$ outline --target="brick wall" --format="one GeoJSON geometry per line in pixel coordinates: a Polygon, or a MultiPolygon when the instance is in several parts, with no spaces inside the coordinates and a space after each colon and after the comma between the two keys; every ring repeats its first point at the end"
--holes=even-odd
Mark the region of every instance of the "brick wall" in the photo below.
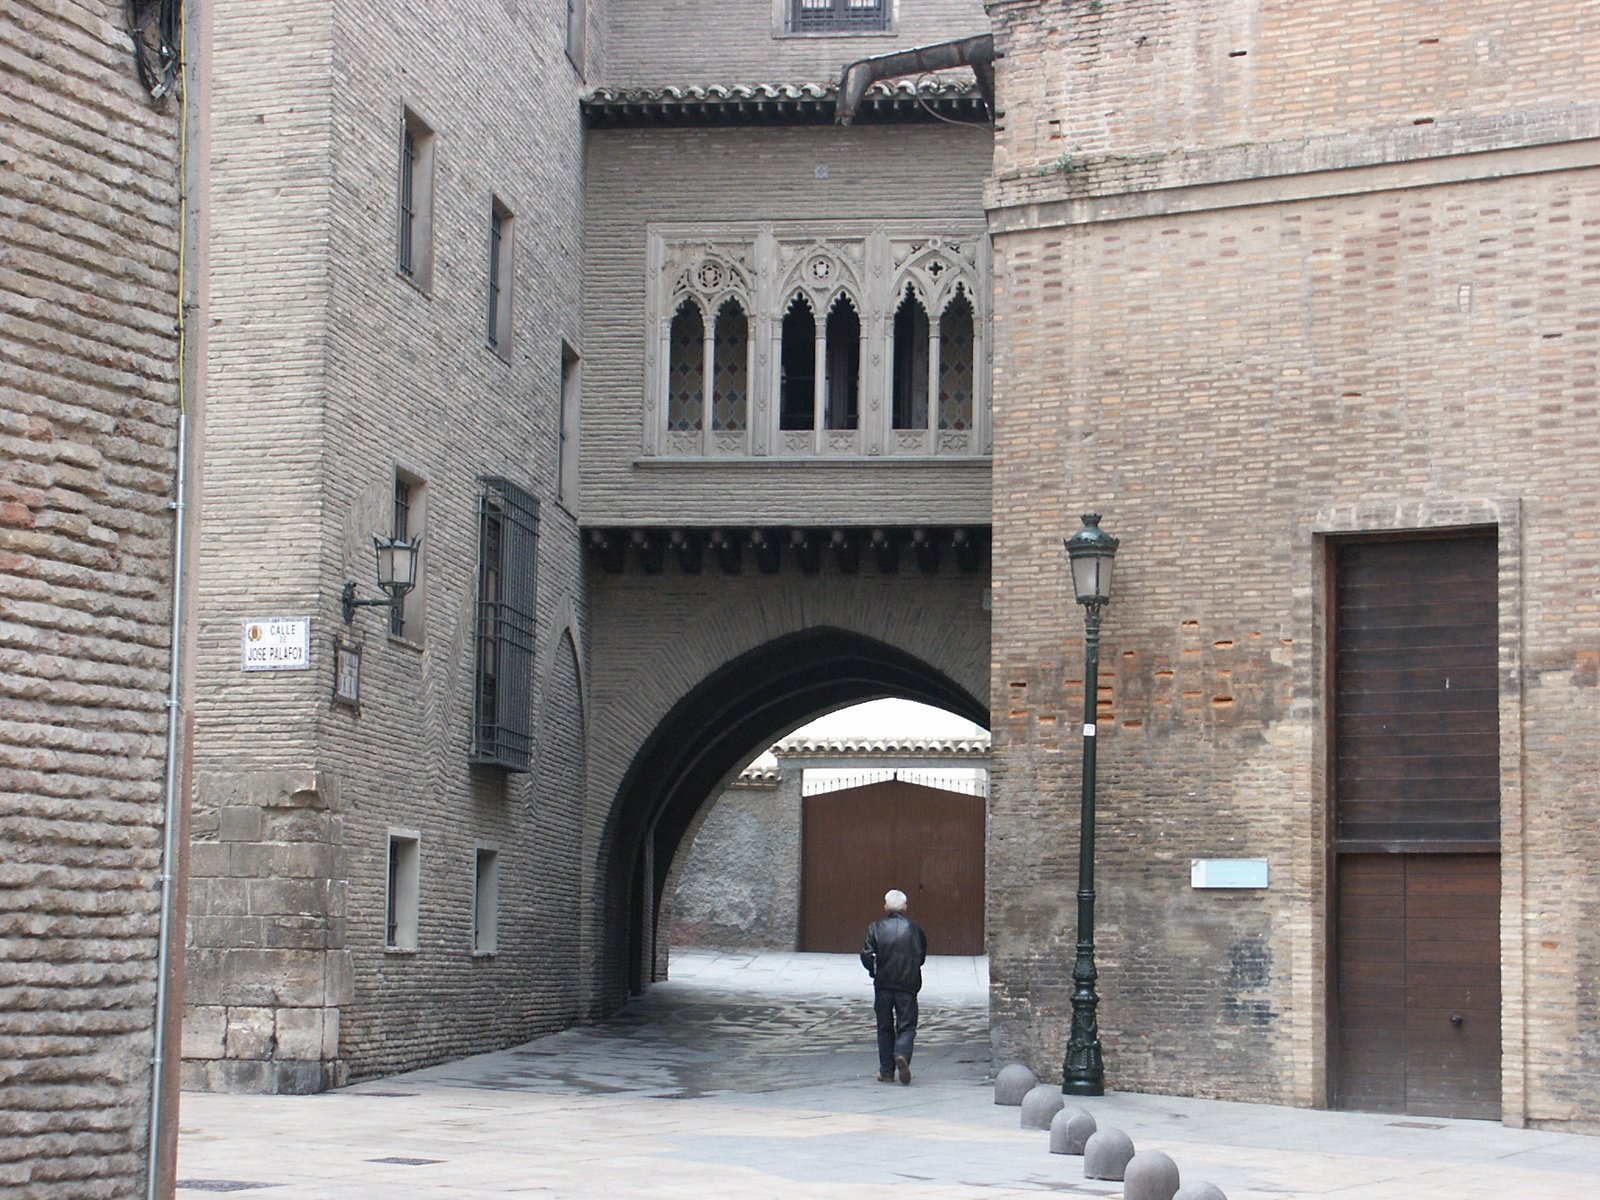
{"type": "Polygon", "coordinates": [[[720,223],[783,220],[799,231],[822,230],[826,221],[899,222],[936,233],[950,222],[981,221],[981,186],[992,149],[988,129],[937,125],[798,128],[595,130],[588,143],[588,257],[585,299],[589,338],[583,429],[583,504],[585,521],[702,522],[761,521],[986,523],[988,516],[987,463],[887,463],[867,458],[847,463],[657,462],[641,465],[647,225],[696,222],[713,236],[720,223]]]}
{"type": "Polygon", "coordinates": [[[743,0],[735,5],[722,0],[610,0],[605,36],[607,60],[603,75],[591,75],[591,81],[614,86],[687,85],[781,82],[836,82],[845,64],[855,60],[986,32],[990,28],[979,0],[900,0],[893,32],[834,36],[781,36],[785,0],[743,0]]]}
{"type": "Polygon", "coordinates": [[[6,45],[6,119],[0,126],[0,399],[0,784],[0,838],[7,846],[0,914],[0,1194],[34,1198],[128,1195],[141,1191],[146,1172],[160,859],[173,519],[169,511],[177,414],[178,116],[175,103],[152,104],[139,87],[118,3],[18,3],[0,12],[0,41],[6,45]]]}
{"type": "MultiPolygon", "coordinates": [[[[953,573],[948,566],[929,577],[903,567],[899,574],[882,574],[864,565],[858,575],[843,575],[826,568],[818,575],[744,573],[730,578],[711,571],[688,577],[672,566],[654,577],[633,570],[617,576],[591,574],[592,647],[589,683],[589,772],[586,794],[586,859],[595,865],[586,935],[599,970],[593,1008],[603,1010],[625,996],[625,965],[612,939],[626,936],[626,895],[606,894],[615,846],[629,831],[619,830],[618,800],[627,771],[675,705],[724,664],[796,631],[830,627],[857,633],[906,652],[977,697],[983,696],[989,661],[989,621],[984,606],[985,577],[953,573]]],[[[774,728],[747,748],[751,757],[790,730],[774,728]]],[[[827,705],[877,697],[866,693],[827,705]]],[[[795,725],[822,712],[807,712],[795,725]]],[[[731,764],[730,777],[742,764],[731,764]]]]}
{"type": "Polygon", "coordinates": [[[1114,191],[1096,176],[1121,176],[1140,188],[1152,175],[1171,180],[1221,174],[1244,178],[1263,175],[1274,156],[1308,154],[1310,169],[1335,169],[1354,162],[1458,152],[1472,141],[1516,145],[1545,140],[1543,130],[1586,108],[1600,51],[1582,6],[1466,0],[1443,7],[1420,0],[1375,0],[1280,9],[1257,0],[1129,0],[1114,4],[1041,4],[1034,0],[991,0],[998,50],[1004,54],[995,165],[996,188],[1007,202],[1064,187],[1083,195],[1114,191]]]}
{"type": "Polygon", "coordinates": [[[577,938],[573,925],[586,623],[575,517],[554,501],[562,345],[584,352],[578,295],[581,255],[581,134],[560,6],[477,3],[437,13],[343,0],[314,6],[269,3],[215,11],[208,55],[216,92],[209,123],[212,281],[201,612],[187,1081],[193,1086],[295,1092],[505,1045],[570,1023],[576,1012],[577,938]],[[478,475],[505,475],[542,499],[533,698],[537,740],[534,770],[510,776],[469,768],[478,551],[478,475]],[[363,609],[344,627],[337,599],[346,580],[375,596],[371,535],[389,532],[395,471],[420,480],[423,570],[403,641],[387,635],[386,613],[363,609]],[[396,194],[403,107],[434,129],[434,269],[426,292],[396,273],[396,194]],[[243,675],[237,659],[241,618],[311,614],[312,670],[243,675]],[[415,830],[420,842],[419,946],[415,954],[384,951],[389,829],[415,830]],[[514,333],[511,347],[489,348],[485,336],[491,196],[514,214],[514,333]],[[498,954],[474,956],[471,943],[475,853],[496,848],[501,869],[498,954]],[[361,709],[331,704],[334,635],[363,646],[361,709]]]}
{"type": "Polygon", "coordinates": [[[1149,180],[1069,170],[1031,190],[994,189],[997,287],[994,737],[990,909],[997,1047],[1054,1073],[1066,1041],[1072,957],[1082,629],[1060,542],[1092,508],[1122,541],[1100,672],[1100,1018],[1110,1086],[1312,1104],[1325,1103],[1328,953],[1325,539],[1342,532],[1496,525],[1501,543],[1503,1107],[1506,1121],[1592,1128],[1600,1017],[1588,980],[1600,964],[1591,897],[1600,843],[1580,815],[1596,803],[1597,700],[1594,530],[1600,505],[1586,449],[1600,432],[1595,377],[1600,166],[1593,104],[1577,102],[1574,84],[1600,47],[1571,10],[1392,6],[1365,24],[1347,7],[1106,5],[1098,26],[1082,7],[992,4],[1005,43],[1003,169],[1043,160],[1046,131],[1060,118],[1063,140],[1095,137],[1089,106],[1118,110],[1113,147],[1154,154],[1149,180]],[[1229,91],[1216,107],[1140,82],[1182,73],[1199,43],[1249,51],[1212,65],[1254,74],[1258,89],[1229,91]],[[1190,891],[1188,859],[1208,856],[1268,858],[1274,886],[1232,895],[1190,891]],[[1266,139],[1229,171],[1195,174],[1187,148],[1239,137],[1266,139]],[[1080,87],[1091,36],[1117,69],[1080,87]],[[1322,83],[1321,61],[1388,89],[1322,83]],[[1539,60],[1549,70],[1504,72],[1506,64],[1539,60]],[[1487,96],[1470,82],[1503,72],[1487,96]]]}

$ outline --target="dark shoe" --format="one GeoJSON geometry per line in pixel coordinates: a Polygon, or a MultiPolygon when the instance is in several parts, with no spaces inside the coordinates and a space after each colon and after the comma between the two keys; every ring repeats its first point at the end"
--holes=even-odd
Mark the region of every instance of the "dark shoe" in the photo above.
{"type": "Polygon", "coordinates": [[[895,1060],[898,1074],[899,1082],[903,1085],[909,1085],[911,1081],[911,1072],[908,1059],[903,1056],[897,1056],[895,1060]]]}
{"type": "Polygon", "coordinates": [[[891,1083],[895,1082],[895,1074],[891,1072],[889,1073],[879,1073],[876,1080],[881,1083],[891,1083]]]}

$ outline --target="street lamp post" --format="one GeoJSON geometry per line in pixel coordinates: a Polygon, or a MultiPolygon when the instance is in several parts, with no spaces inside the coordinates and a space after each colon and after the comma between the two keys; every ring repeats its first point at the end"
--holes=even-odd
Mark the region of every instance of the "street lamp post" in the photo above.
{"type": "Polygon", "coordinates": [[[1063,1066],[1063,1092],[1070,1095],[1095,1096],[1104,1095],[1104,1072],[1097,1020],[1098,997],[1095,989],[1094,928],[1095,786],[1097,694],[1101,610],[1109,602],[1112,565],[1120,541],[1099,528],[1100,514],[1083,514],[1083,528],[1065,542],[1077,600],[1085,611],[1085,652],[1082,785],[1076,956],[1074,964],[1071,1031],[1063,1066]]]}

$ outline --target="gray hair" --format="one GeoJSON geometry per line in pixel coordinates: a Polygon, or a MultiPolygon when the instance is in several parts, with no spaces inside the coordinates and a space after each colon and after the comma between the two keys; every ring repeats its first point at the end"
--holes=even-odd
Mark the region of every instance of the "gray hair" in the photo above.
{"type": "Polygon", "coordinates": [[[892,889],[885,893],[884,902],[886,910],[891,913],[901,913],[907,908],[907,897],[905,893],[897,889],[892,889]]]}

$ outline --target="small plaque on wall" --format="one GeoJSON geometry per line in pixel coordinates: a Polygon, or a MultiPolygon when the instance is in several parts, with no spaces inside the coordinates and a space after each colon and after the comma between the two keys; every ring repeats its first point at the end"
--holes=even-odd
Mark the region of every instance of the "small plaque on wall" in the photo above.
{"type": "Polygon", "coordinates": [[[335,639],[334,650],[334,681],[333,700],[337,704],[359,709],[360,693],[361,651],[360,645],[348,643],[335,639]]]}
{"type": "Polygon", "coordinates": [[[1191,886],[1196,889],[1265,889],[1269,887],[1269,869],[1268,860],[1260,859],[1191,859],[1191,886]]]}

